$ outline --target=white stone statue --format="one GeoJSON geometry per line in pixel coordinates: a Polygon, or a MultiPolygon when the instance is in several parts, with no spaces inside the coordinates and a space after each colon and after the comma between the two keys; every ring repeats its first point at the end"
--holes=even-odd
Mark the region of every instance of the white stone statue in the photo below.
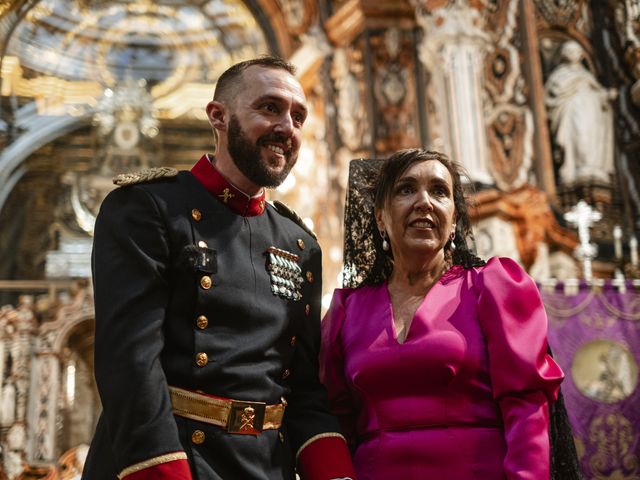
{"type": "Polygon", "coordinates": [[[584,53],[582,48],[576,41],[568,41],[561,47],[561,62],[551,73],[545,85],[545,101],[551,123],[551,129],[557,143],[563,150],[563,162],[559,172],[562,183],[569,184],[581,180],[598,180],[609,183],[614,169],[613,113],[610,101],[616,97],[616,91],[604,88],[582,62],[584,53]]]}

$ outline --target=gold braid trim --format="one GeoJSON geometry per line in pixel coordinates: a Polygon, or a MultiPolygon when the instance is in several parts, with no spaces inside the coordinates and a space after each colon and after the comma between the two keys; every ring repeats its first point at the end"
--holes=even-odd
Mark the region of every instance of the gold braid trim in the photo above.
{"type": "Polygon", "coordinates": [[[278,212],[282,215],[291,219],[296,223],[316,240],[317,240],[316,234],[307,226],[299,215],[292,209],[285,204],[277,200],[273,201],[273,205],[278,212]]]}
{"type": "Polygon", "coordinates": [[[143,170],[137,172],[123,173],[116,175],[113,179],[113,184],[120,186],[125,186],[148,182],[164,178],[169,178],[177,176],[178,172],[175,168],[169,167],[160,167],[158,168],[151,168],[143,170]]]}
{"type": "Polygon", "coordinates": [[[346,440],[344,436],[336,432],[328,432],[324,433],[318,434],[312,437],[305,442],[303,444],[297,451],[295,459],[297,464],[299,456],[303,450],[305,448],[315,441],[324,438],[336,437],[340,438],[346,442],[346,440]]]}
{"type": "Polygon", "coordinates": [[[127,476],[142,470],[148,468],[173,461],[184,459],[186,460],[187,456],[185,452],[181,451],[182,452],[176,452],[163,455],[150,459],[146,460],[130,466],[121,471],[118,475],[118,479],[122,480],[127,476]]]}

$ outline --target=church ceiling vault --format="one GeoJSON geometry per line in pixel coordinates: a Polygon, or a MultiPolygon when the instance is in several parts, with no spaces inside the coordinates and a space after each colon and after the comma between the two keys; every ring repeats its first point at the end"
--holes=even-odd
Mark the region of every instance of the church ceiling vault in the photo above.
{"type": "Polygon", "coordinates": [[[190,105],[196,100],[201,104],[203,92],[210,95],[212,85],[226,67],[237,61],[271,51],[280,51],[268,22],[253,13],[260,10],[255,2],[212,0],[117,1],[61,0],[42,0],[34,5],[15,26],[5,47],[2,74],[2,94],[27,98],[44,99],[38,104],[39,112],[48,114],[69,113],[80,114],[83,107],[93,104],[102,92],[126,80],[144,80],[147,88],[158,104],[160,116],[174,117],[186,112],[171,110],[178,103],[190,105]],[[69,106],[61,111],[60,104],[69,106]]]}

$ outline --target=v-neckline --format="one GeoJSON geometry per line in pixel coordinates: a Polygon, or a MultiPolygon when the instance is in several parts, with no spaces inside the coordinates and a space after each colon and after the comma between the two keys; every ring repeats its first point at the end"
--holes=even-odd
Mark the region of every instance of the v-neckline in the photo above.
{"type": "Polygon", "coordinates": [[[405,344],[409,341],[415,320],[418,313],[424,306],[428,297],[434,289],[441,281],[444,275],[444,272],[434,283],[421,300],[412,317],[406,329],[406,334],[403,342],[399,342],[395,324],[395,315],[388,281],[385,281],[384,285],[384,289],[386,293],[388,302],[390,315],[388,317],[388,321],[390,321],[391,334],[394,344],[400,346],[405,344]]]}

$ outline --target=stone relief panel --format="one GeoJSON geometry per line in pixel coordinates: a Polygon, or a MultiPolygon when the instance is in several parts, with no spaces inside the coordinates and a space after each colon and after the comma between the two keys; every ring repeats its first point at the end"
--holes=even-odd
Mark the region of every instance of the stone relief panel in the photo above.
{"type": "Polygon", "coordinates": [[[522,186],[530,180],[533,152],[533,116],[528,104],[528,94],[523,75],[523,61],[520,54],[523,42],[521,30],[519,26],[522,20],[518,1],[511,0],[504,2],[490,2],[485,9],[487,31],[491,34],[493,47],[485,58],[484,67],[485,79],[484,102],[490,157],[489,168],[497,186],[504,191],[509,191],[522,186]]]}
{"type": "Polygon", "coordinates": [[[372,77],[375,111],[375,151],[385,155],[402,148],[414,147],[420,144],[419,123],[416,108],[415,60],[413,55],[415,40],[414,33],[410,30],[403,30],[396,28],[389,28],[382,31],[371,32],[369,38],[372,55],[372,77]]]}
{"type": "Polygon", "coordinates": [[[535,0],[538,12],[545,21],[550,24],[554,24],[566,26],[572,26],[579,25],[584,20],[588,7],[584,0],[535,0]]]}
{"type": "Polygon", "coordinates": [[[336,93],[336,99],[335,103],[337,111],[336,117],[338,132],[342,146],[346,147],[352,155],[356,155],[369,147],[371,139],[366,97],[365,74],[361,51],[351,47],[335,49],[333,60],[332,76],[336,93]]]}

